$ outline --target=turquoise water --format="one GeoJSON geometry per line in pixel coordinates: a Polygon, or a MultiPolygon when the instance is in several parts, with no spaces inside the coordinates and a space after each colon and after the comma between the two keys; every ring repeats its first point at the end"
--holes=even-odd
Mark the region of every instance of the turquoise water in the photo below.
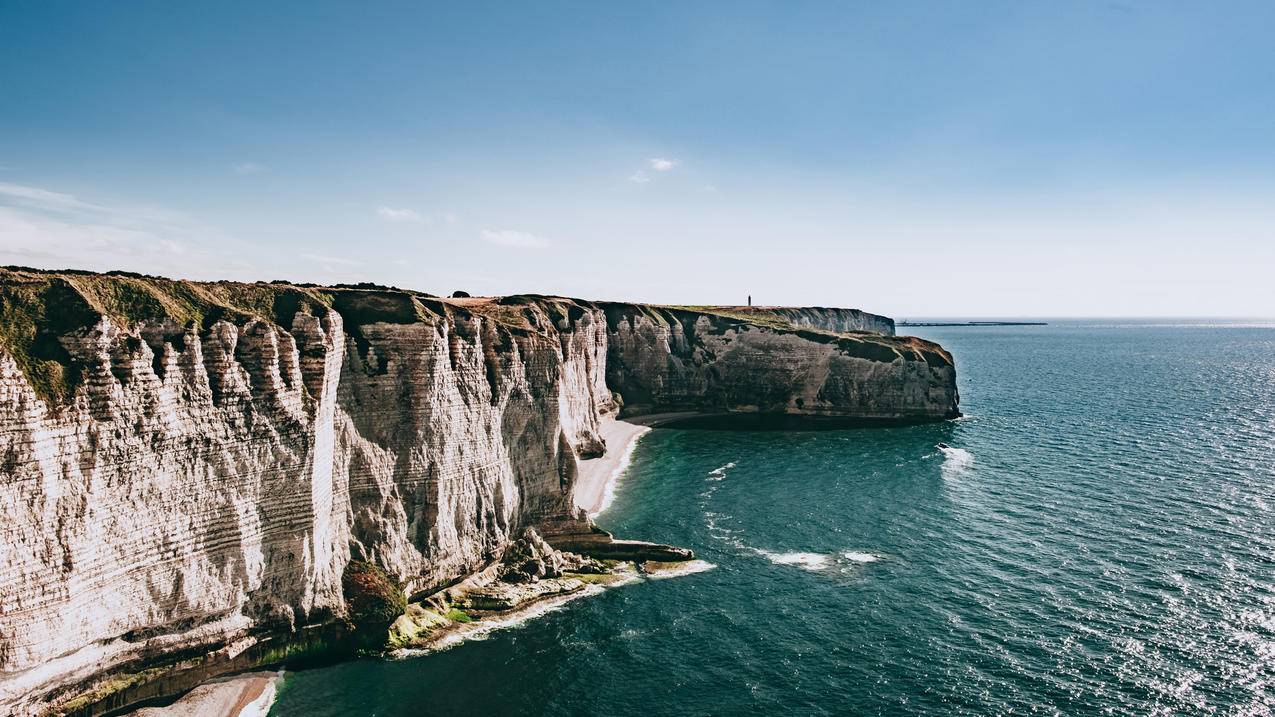
{"type": "Polygon", "coordinates": [[[965,419],[933,426],[815,432],[653,431],[641,440],[612,507],[598,522],[620,534],[689,546],[717,568],[704,573],[612,589],[530,622],[432,656],[398,661],[364,660],[290,674],[273,715],[293,715],[869,715],[1266,715],[1275,703],[1275,327],[1253,325],[1064,322],[1046,327],[914,329],[948,347],[957,358],[965,419]]]}

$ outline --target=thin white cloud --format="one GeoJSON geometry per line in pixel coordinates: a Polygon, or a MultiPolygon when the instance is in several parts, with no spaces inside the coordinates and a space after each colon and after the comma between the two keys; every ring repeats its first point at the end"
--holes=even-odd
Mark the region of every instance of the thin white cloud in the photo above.
{"type": "Polygon", "coordinates": [[[255,162],[244,162],[235,166],[234,170],[237,174],[244,175],[259,174],[267,171],[267,168],[255,162]]]}
{"type": "Polygon", "coordinates": [[[652,170],[659,172],[666,172],[671,170],[678,166],[679,160],[664,158],[651,158],[649,161],[649,165],[652,170]]]}
{"type": "Polygon", "coordinates": [[[120,269],[172,276],[186,276],[200,272],[207,278],[253,278],[257,272],[250,261],[243,258],[249,252],[236,249],[238,242],[195,225],[179,228],[160,225],[146,226],[125,226],[110,219],[65,219],[22,208],[0,206],[0,263],[42,266],[48,268],[76,268],[102,271],[120,269]],[[219,251],[209,251],[201,246],[217,246],[219,251]]]}
{"type": "Polygon", "coordinates": [[[550,244],[550,240],[528,232],[513,230],[482,230],[481,237],[488,242],[501,247],[534,249],[547,248],[550,244]]]}
{"type": "Polygon", "coordinates": [[[377,208],[376,212],[379,217],[385,221],[403,223],[426,223],[426,218],[421,215],[415,210],[408,208],[394,208],[383,205],[377,208]]]}
{"type": "Polygon", "coordinates": [[[629,177],[630,181],[640,184],[644,184],[650,182],[651,178],[645,171],[640,170],[629,177]]]}
{"type": "Polygon", "coordinates": [[[10,183],[0,183],[0,263],[32,264],[53,268],[76,268],[96,270],[124,269],[146,273],[187,276],[198,273],[208,278],[249,278],[256,273],[251,262],[244,260],[253,253],[249,247],[179,213],[161,208],[109,206],[81,200],[70,194],[10,183]]]}
{"type": "Polygon", "coordinates": [[[84,202],[69,194],[50,191],[40,188],[7,183],[0,183],[0,197],[40,209],[60,211],[112,212],[109,208],[99,205],[84,202]]]}

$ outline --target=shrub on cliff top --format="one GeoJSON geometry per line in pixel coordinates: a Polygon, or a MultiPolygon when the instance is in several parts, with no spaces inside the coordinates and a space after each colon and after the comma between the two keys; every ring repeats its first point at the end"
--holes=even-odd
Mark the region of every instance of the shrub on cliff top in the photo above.
{"type": "Polygon", "coordinates": [[[347,565],[343,577],[343,590],[349,610],[350,619],[357,631],[373,638],[379,635],[382,640],[385,636],[385,632],[394,621],[406,611],[407,601],[401,589],[390,580],[381,569],[374,565],[359,561],[353,561],[347,565]]]}

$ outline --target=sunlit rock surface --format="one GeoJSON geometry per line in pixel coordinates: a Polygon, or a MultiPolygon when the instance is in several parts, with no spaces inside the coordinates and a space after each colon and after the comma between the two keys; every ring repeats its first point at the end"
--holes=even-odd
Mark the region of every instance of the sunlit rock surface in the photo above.
{"type": "Polygon", "coordinates": [[[284,634],[346,615],[341,576],[351,559],[373,563],[411,594],[425,594],[490,565],[531,525],[586,525],[571,500],[577,457],[604,452],[598,419],[618,411],[746,411],[872,419],[935,420],[957,415],[954,366],[937,344],[893,336],[881,316],[867,322],[883,333],[840,335],[817,330],[851,325],[873,315],[824,309],[740,319],[736,313],[533,297],[440,299],[416,292],[382,288],[176,282],[146,277],[0,270],[0,501],[5,517],[0,545],[0,705],[17,715],[75,703],[84,693],[182,654],[237,651],[263,633],[284,634]]]}

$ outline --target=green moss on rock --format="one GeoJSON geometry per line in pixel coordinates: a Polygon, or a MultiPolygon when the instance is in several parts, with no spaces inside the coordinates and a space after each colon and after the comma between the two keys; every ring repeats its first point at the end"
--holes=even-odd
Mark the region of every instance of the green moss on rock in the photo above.
{"type": "Polygon", "coordinates": [[[406,612],[407,602],[403,591],[388,578],[380,568],[369,563],[353,560],[346,568],[343,577],[343,589],[349,612],[349,618],[357,634],[366,642],[384,642],[389,628],[399,616],[406,612]]]}
{"type": "Polygon", "coordinates": [[[453,607],[448,610],[444,616],[447,619],[453,622],[462,623],[468,623],[473,622],[473,618],[467,613],[465,611],[458,608],[453,607]]]}

